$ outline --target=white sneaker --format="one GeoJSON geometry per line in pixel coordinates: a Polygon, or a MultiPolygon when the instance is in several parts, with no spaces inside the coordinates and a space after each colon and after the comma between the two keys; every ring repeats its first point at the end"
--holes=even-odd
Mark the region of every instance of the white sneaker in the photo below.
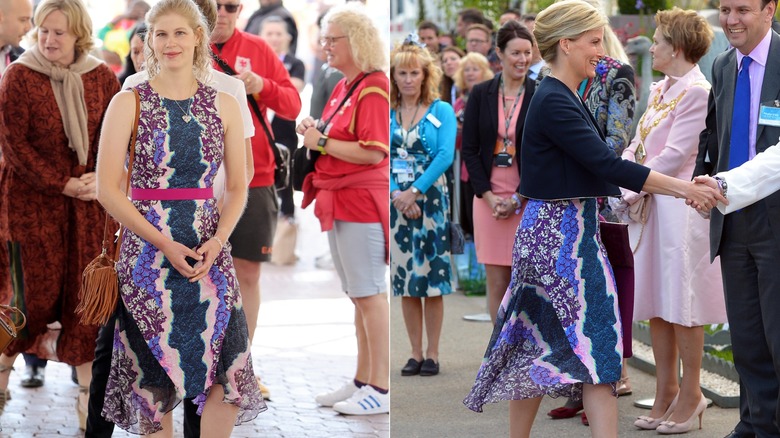
{"type": "Polygon", "coordinates": [[[389,394],[382,394],[369,385],[365,385],[352,395],[349,399],[337,403],[333,405],[333,409],[341,414],[350,415],[363,415],[384,414],[389,412],[390,399],[389,394]]]}
{"type": "Polygon", "coordinates": [[[320,405],[326,407],[331,407],[336,403],[346,400],[352,396],[359,388],[354,384],[354,380],[350,380],[340,388],[334,391],[325,393],[318,394],[315,398],[315,401],[320,405]]]}

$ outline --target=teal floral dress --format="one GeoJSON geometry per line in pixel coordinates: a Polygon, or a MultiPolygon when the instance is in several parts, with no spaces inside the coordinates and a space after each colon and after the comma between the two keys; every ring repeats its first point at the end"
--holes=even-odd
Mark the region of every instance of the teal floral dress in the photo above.
{"type": "MultiPolygon", "coordinates": [[[[418,219],[409,219],[394,208],[390,208],[391,260],[392,286],[394,295],[398,296],[424,298],[444,295],[452,293],[451,276],[450,228],[449,216],[450,201],[445,174],[441,173],[428,188],[418,196],[418,204],[421,208],[422,214],[418,219]]],[[[391,111],[391,185],[403,191],[407,189],[424,174],[434,160],[430,150],[424,143],[428,139],[422,126],[430,120],[425,118],[407,131],[396,123],[395,111],[391,111]],[[399,160],[407,162],[409,176],[403,176],[397,170],[399,160]]]]}

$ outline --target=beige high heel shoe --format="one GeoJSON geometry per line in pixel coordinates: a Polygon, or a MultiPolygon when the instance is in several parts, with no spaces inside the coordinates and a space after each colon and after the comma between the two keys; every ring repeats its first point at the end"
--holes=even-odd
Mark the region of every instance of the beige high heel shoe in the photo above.
{"type": "MultiPolygon", "coordinates": [[[[6,388],[5,390],[0,391],[0,416],[3,412],[7,401],[11,399],[11,395],[10,390],[6,388]]],[[[13,366],[8,366],[0,365],[0,373],[10,372],[14,370],[13,366]]]]}
{"type": "Polygon", "coordinates": [[[694,429],[696,416],[698,419],[699,430],[702,428],[702,419],[703,413],[706,409],[707,405],[707,401],[703,394],[692,416],[684,423],[678,423],[671,421],[664,421],[657,427],[656,431],[660,434],[681,434],[686,433],[694,429]]]}
{"type": "Polygon", "coordinates": [[[654,418],[647,416],[639,416],[635,422],[634,421],[634,426],[640,429],[649,430],[657,430],[660,424],[666,420],[672,413],[678,401],[679,393],[678,393],[673,400],[662,417],[658,418],[654,418]]]}

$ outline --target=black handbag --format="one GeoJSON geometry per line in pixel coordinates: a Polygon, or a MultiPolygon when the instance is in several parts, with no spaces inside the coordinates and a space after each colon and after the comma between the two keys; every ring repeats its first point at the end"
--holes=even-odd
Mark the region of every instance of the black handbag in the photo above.
{"type": "Polygon", "coordinates": [[[297,191],[302,191],[303,183],[307,175],[315,170],[315,164],[317,159],[321,155],[319,151],[311,150],[305,147],[299,147],[293,152],[292,171],[292,179],[293,189],[297,191]]]}
{"type": "MultiPolygon", "coordinates": [[[[247,100],[261,124],[268,138],[268,142],[272,150],[275,160],[274,183],[277,190],[282,190],[288,187],[290,182],[290,153],[288,147],[276,142],[271,132],[266,123],[265,117],[253,95],[247,94],[247,100]]],[[[232,76],[237,74],[235,70],[223,59],[213,52],[213,58],[225,73],[232,76]]]]}
{"type": "MultiPolygon", "coordinates": [[[[307,175],[315,170],[315,164],[321,153],[318,151],[311,150],[305,147],[300,147],[293,152],[292,177],[293,189],[297,191],[302,191],[304,181],[307,175]]],[[[353,93],[362,80],[374,72],[369,72],[355,81],[345,96],[330,116],[324,123],[318,124],[317,129],[322,133],[324,133],[331,120],[353,93]]]]}

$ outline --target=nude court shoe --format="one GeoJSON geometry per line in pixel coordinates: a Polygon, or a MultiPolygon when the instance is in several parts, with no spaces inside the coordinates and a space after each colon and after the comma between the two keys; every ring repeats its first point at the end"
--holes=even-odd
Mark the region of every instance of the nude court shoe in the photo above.
{"type": "Polygon", "coordinates": [[[634,424],[637,428],[647,430],[656,430],[662,422],[664,422],[672,413],[678,402],[679,392],[675,397],[662,417],[658,418],[654,418],[647,416],[638,416],[634,424]]]}
{"type": "Polygon", "coordinates": [[[676,423],[672,421],[664,421],[657,427],[656,431],[660,434],[679,434],[686,433],[694,429],[696,417],[698,417],[698,428],[702,429],[702,419],[703,413],[706,409],[707,401],[703,394],[692,416],[684,423],[676,423]]]}

